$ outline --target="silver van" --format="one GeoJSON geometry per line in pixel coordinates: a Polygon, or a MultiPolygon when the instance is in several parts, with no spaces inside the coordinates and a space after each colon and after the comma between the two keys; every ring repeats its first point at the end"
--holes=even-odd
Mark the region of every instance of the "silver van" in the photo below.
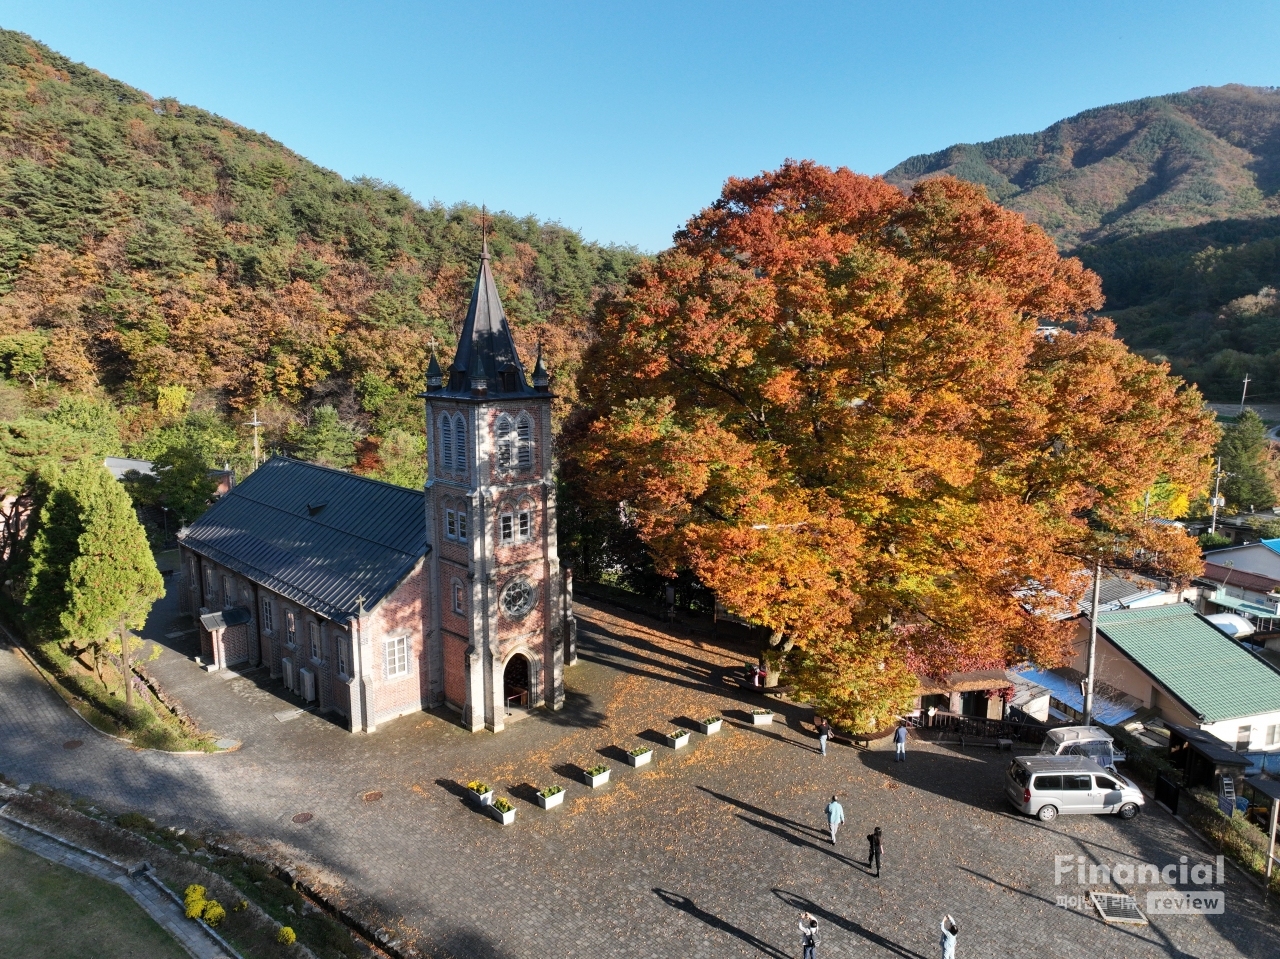
{"type": "Polygon", "coordinates": [[[1035,816],[1047,823],[1061,814],[1090,814],[1113,813],[1128,821],[1136,816],[1144,802],[1143,794],[1133,783],[1111,770],[1104,769],[1094,761],[1082,756],[1030,756],[1015,758],[1008,768],[1006,776],[1006,794],[1013,806],[1020,812],[1035,816]]]}

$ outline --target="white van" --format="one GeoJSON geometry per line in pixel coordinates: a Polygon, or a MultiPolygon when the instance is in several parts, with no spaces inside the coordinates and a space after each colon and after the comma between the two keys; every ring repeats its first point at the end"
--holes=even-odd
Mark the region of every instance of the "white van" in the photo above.
{"type": "Polygon", "coordinates": [[[1015,758],[1006,772],[1006,794],[1012,805],[1020,812],[1038,817],[1041,821],[1050,822],[1060,815],[1113,813],[1126,820],[1135,818],[1144,802],[1143,794],[1133,783],[1116,773],[1083,756],[1032,756],[1015,758]]]}
{"type": "Polygon", "coordinates": [[[1114,746],[1113,736],[1097,726],[1070,726],[1055,728],[1048,730],[1039,755],[1073,755],[1084,756],[1092,759],[1104,768],[1113,768],[1116,764],[1125,760],[1125,754],[1114,746]]]}

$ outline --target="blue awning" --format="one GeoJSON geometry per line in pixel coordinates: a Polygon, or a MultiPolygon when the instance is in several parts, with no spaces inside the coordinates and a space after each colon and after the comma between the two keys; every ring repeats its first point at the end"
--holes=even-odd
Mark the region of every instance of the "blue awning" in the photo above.
{"type": "MultiPolygon", "coordinates": [[[[1051,697],[1079,712],[1084,712],[1084,697],[1078,685],[1070,680],[1051,672],[1040,670],[1033,667],[1028,667],[1017,671],[1019,676],[1048,690],[1051,697]]],[[[1096,722],[1109,725],[1117,725],[1131,718],[1137,711],[1137,707],[1101,698],[1095,692],[1093,718],[1096,722]]]]}

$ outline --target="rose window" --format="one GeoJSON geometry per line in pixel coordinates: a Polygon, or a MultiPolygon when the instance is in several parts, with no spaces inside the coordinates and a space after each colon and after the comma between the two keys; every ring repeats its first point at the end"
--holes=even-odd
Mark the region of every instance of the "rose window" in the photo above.
{"type": "Polygon", "coordinates": [[[500,598],[500,603],[503,610],[509,617],[517,618],[527,614],[534,605],[535,595],[533,586],[527,579],[519,578],[508,584],[502,592],[500,598]]]}

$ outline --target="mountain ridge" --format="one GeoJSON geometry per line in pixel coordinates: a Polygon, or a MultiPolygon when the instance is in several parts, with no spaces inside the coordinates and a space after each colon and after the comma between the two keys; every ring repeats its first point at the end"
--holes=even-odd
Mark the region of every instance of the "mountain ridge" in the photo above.
{"type": "Polygon", "coordinates": [[[1215,219],[1280,215],[1280,88],[1231,84],[1133,100],[1086,110],[1035,133],[1015,134],[977,143],[956,144],[939,151],[909,157],[885,173],[886,179],[905,188],[924,177],[947,173],[985,186],[995,200],[1041,224],[1064,250],[1169,228],[1197,225],[1215,219]]]}

